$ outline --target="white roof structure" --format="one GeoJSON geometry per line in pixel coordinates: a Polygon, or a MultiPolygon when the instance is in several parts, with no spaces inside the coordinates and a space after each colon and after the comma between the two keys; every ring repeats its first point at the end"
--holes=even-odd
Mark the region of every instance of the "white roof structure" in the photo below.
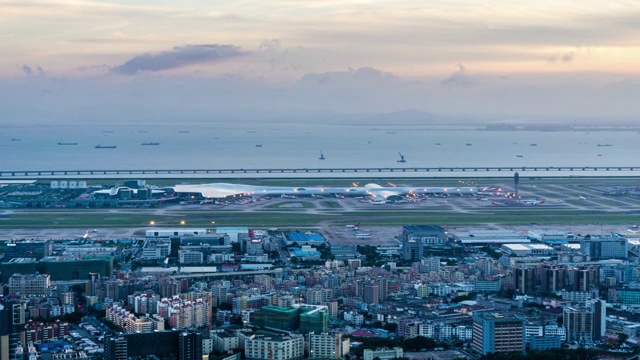
{"type": "Polygon", "coordinates": [[[383,187],[377,184],[368,184],[363,187],[304,187],[264,186],[257,186],[240,184],[220,183],[210,183],[208,184],[197,184],[175,185],[173,188],[176,193],[181,193],[200,194],[204,197],[209,198],[223,198],[241,196],[294,195],[299,195],[303,196],[336,194],[362,196],[369,195],[375,197],[381,197],[385,199],[394,196],[403,196],[411,193],[418,194],[449,194],[474,195],[477,191],[477,187],[383,187]]]}

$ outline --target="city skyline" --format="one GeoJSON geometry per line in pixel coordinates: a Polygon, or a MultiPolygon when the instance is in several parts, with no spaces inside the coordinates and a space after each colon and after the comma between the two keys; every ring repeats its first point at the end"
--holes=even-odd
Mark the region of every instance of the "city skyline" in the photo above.
{"type": "Polygon", "coordinates": [[[294,110],[303,115],[317,111],[348,113],[397,111],[412,108],[436,113],[479,117],[494,116],[510,118],[547,117],[569,119],[600,118],[633,120],[639,114],[633,100],[640,90],[637,65],[640,51],[635,23],[640,6],[630,1],[602,2],[508,2],[492,1],[481,6],[469,0],[424,3],[415,1],[392,2],[384,1],[313,2],[291,1],[217,3],[197,1],[138,1],[134,6],[124,1],[0,1],[0,36],[5,46],[0,64],[0,89],[3,119],[25,118],[31,120],[42,114],[81,118],[103,111],[105,116],[122,116],[140,107],[191,111],[193,116],[268,113],[280,116],[294,110]]]}

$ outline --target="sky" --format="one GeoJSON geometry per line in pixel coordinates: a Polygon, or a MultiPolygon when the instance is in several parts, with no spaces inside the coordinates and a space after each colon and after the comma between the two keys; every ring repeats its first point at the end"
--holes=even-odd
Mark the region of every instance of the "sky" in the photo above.
{"type": "Polygon", "coordinates": [[[200,117],[236,114],[258,117],[289,114],[394,112],[408,109],[480,119],[612,119],[638,122],[640,86],[640,1],[499,0],[431,0],[427,1],[303,0],[153,0],[0,0],[0,121],[52,119],[92,119],[187,116],[200,117]]]}

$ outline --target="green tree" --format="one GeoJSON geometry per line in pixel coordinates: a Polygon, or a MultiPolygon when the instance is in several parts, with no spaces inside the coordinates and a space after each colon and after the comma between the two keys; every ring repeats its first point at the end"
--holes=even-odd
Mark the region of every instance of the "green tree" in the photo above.
{"type": "Polygon", "coordinates": [[[418,336],[414,338],[405,339],[403,344],[403,348],[408,351],[419,351],[423,349],[431,350],[436,347],[436,342],[432,338],[428,338],[423,336],[418,336]]]}

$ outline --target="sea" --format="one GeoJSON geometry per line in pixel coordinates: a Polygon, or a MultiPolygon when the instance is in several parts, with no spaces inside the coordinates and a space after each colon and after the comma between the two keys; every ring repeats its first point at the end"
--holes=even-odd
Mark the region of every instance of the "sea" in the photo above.
{"type": "Polygon", "coordinates": [[[500,166],[504,167],[561,166],[640,166],[640,134],[636,131],[490,131],[472,127],[461,127],[366,125],[307,123],[276,123],[272,124],[228,122],[211,125],[199,123],[165,123],[150,125],[121,124],[117,125],[79,124],[14,127],[0,128],[0,171],[41,170],[90,170],[113,169],[117,170],[278,168],[419,167],[481,167],[500,166]],[[160,145],[143,146],[144,142],[156,142],[160,145]],[[96,149],[96,145],[116,147],[96,149]],[[398,162],[401,155],[406,159],[405,163],[398,162]],[[77,145],[61,145],[57,143],[77,143],[77,145]]]}

